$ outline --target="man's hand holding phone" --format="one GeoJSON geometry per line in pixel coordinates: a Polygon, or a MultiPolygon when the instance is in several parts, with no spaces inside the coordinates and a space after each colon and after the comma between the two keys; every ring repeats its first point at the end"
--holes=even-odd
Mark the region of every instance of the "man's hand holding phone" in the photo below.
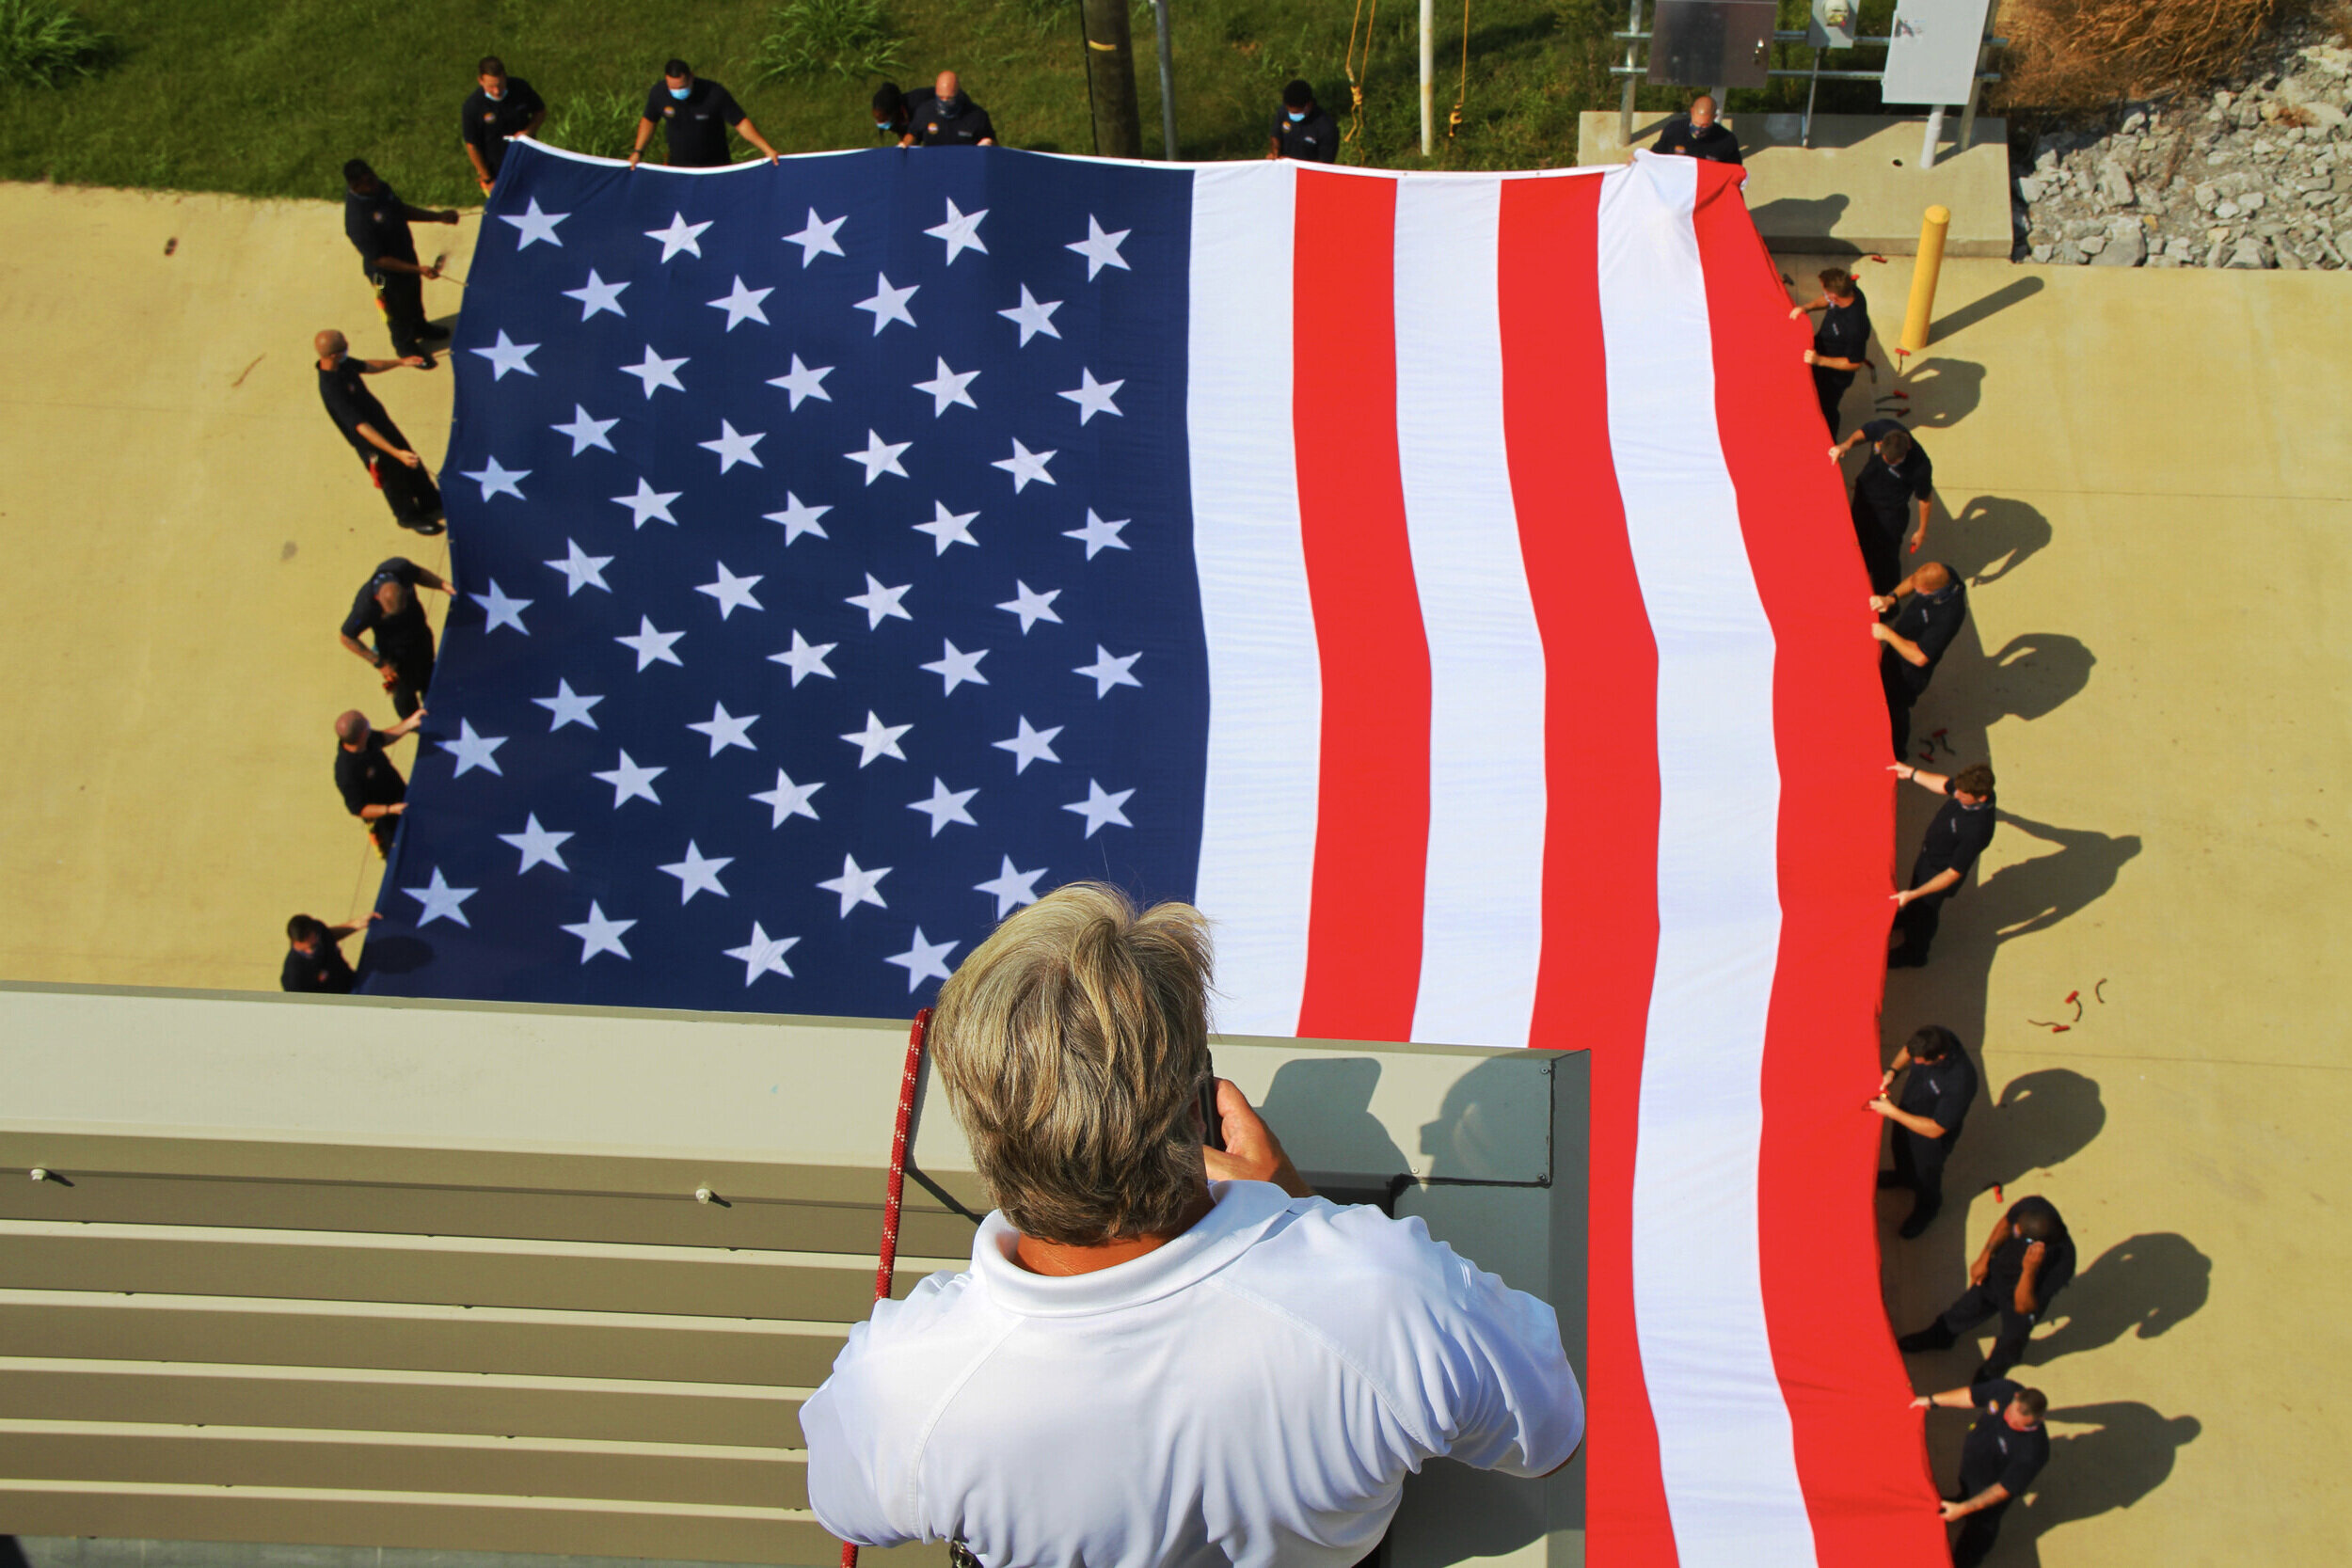
{"type": "Polygon", "coordinates": [[[1312,1189],[1304,1182],[1275,1133],[1258,1115],[1235,1085],[1220,1078],[1212,1080],[1216,1116],[1214,1125],[1222,1134],[1222,1148],[1212,1142],[1203,1146],[1206,1173],[1209,1180],[1251,1180],[1271,1182],[1295,1197],[1314,1196],[1312,1189]]]}

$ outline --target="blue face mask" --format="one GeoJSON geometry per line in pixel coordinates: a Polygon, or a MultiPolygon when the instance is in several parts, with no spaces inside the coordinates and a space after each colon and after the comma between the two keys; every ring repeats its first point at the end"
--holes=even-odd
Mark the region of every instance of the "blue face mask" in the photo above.
{"type": "Polygon", "coordinates": [[[1306,117],[1305,111],[1286,110],[1286,115],[1289,121],[1293,123],[1300,123],[1306,117]]]}
{"type": "Polygon", "coordinates": [[[877,121],[876,125],[878,132],[888,133],[894,128],[889,122],[877,121]]]}
{"type": "Polygon", "coordinates": [[[691,87],[685,88],[672,88],[668,89],[673,98],[679,101],[685,101],[690,95],[691,87]]]}

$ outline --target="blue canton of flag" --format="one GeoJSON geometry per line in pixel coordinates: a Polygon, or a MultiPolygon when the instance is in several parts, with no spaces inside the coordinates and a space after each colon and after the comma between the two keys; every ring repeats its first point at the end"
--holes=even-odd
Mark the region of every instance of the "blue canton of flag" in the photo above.
{"type": "Polygon", "coordinates": [[[1190,172],[977,150],[875,150],[699,175],[578,160],[518,142],[487,214],[453,355],[458,407],[444,472],[457,588],[360,989],[374,993],[886,1017],[910,1012],[1003,916],[1063,881],[1104,877],[1149,899],[1192,897],[1200,841],[1209,680],[1192,546],[1184,410],[1190,172]]]}

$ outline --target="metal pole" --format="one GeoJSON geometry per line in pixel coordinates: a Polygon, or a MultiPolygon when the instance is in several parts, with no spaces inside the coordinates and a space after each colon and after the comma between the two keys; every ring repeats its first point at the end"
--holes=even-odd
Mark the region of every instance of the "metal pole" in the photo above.
{"type": "Polygon", "coordinates": [[[1935,164],[1939,144],[1942,138],[1945,111],[1944,105],[1938,104],[1931,108],[1926,126],[1918,166],[1922,169],[1931,169],[1935,164]]]}
{"type": "Polygon", "coordinates": [[[1421,151],[1425,158],[1433,151],[1434,105],[1433,102],[1434,49],[1434,0],[1421,0],[1419,21],[1419,68],[1421,108],[1421,151]]]}
{"type": "Polygon", "coordinates": [[[1637,78],[1633,72],[1635,42],[1632,35],[1640,33],[1642,24],[1642,0],[1629,0],[1629,36],[1626,42],[1625,65],[1626,74],[1621,95],[1620,115],[1620,148],[1629,148],[1632,140],[1637,78]]]}
{"type": "Polygon", "coordinates": [[[1153,0],[1163,128],[1165,161],[1175,161],[1178,157],[1177,126],[1174,93],[1168,0],[1153,0]]]}
{"type": "Polygon", "coordinates": [[[1805,148],[1810,148],[1810,134],[1820,77],[1820,71],[1824,51],[1817,47],[1814,54],[1812,75],[1808,89],[1807,102],[1801,128],[1800,146],[1805,148]]]}
{"type": "Polygon", "coordinates": [[[1980,96],[1984,71],[1986,42],[1993,34],[1997,3],[1988,6],[1984,28],[1976,55],[1976,67],[1972,76],[1969,94],[1963,111],[1956,151],[1965,151],[1971,143],[1975,120],[1980,96]]]}

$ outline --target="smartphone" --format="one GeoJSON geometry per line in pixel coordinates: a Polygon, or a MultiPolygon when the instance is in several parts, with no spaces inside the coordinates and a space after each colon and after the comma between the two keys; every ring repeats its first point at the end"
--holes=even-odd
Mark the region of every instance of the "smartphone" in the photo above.
{"type": "Polygon", "coordinates": [[[1204,1126],[1204,1142],[1206,1147],[1222,1151],[1226,1146],[1223,1138],[1221,1117],[1216,1101],[1216,1081],[1212,1057],[1208,1067],[1208,1075],[1200,1091],[1200,1104],[1204,1126]]]}

